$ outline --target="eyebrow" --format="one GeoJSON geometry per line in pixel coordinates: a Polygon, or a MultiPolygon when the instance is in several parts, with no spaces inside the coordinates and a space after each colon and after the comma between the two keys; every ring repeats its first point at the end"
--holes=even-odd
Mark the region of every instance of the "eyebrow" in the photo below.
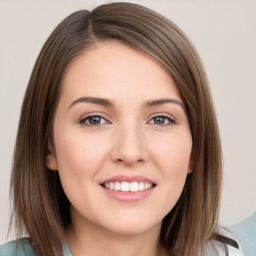
{"type": "Polygon", "coordinates": [[[70,104],[69,108],[70,108],[76,104],[79,103],[83,102],[95,104],[103,106],[112,107],[114,107],[114,105],[110,100],[102,98],[90,97],[81,97],[77,99],[70,104]]]}
{"type": "Polygon", "coordinates": [[[145,105],[148,107],[149,107],[157,106],[169,103],[173,103],[178,105],[182,107],[184,109],[185,109],[184,104],[180,101],[176,99],[165,98],[163,99],[151,100],[147,101],[145,105]]]}
{"type": "MultiPolygon", "coordinates": [[[[78,103],[84,103],[82,102],[89,103],[109,107],[114,107],[114,103],[109,100],[104,98],[92,97],[80,97],[71,103],[69,107],[70,108],[78,103]]],[[[144,104],[146,108],[147,107],[152,107],[161,105],[169,103],[173,103],[178,105],[185,109],[185,108],[182,102],[176,99],[166,98],[162,98],[164,99],[158,99],[154,100],[154,99],[149,100],[144,104]]]]}

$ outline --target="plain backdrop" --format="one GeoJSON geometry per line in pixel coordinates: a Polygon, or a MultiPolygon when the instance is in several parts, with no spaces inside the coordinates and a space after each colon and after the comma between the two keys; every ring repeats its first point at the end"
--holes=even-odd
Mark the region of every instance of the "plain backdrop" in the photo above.
{"type": "MultiPolygon", "coordinates": [[[[256,155],[256,55],[256,1],[244,0],[157,0],[132,1],[133,2],[145,5],[163,14],[176,23],[189,37],[197,49],[205,66],[209,79],[218,118],[223,148],[224,164],[224,182],[220,216],[221,223],[227,225],[235,223],[251,215],[256,209],[256,171],[255,167],[256,155]]],[[[60,21],[73,12],[80,9],[89,9],[107,1],[79,0],[44,1],[32,0],[0,0],[0,128],[0,242],[5,242],[8,228],[9,210],[9,183],[13,151],[22,100],[35,60],[43,44],[51,32],[60,21]]],[[[12,235],[7,239],[13,239],[12,235]]]]}

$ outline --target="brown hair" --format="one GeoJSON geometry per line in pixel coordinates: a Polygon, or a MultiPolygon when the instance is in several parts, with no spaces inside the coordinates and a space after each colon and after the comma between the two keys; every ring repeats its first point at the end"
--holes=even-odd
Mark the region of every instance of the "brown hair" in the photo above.
{"type": "Polygon", "coordinates": [[[125,3],[113,3],[100,6],[90,12],[86,10],[79,11],[72,14],[60,23],[50,36],[43,47],[35,64],[24,98],[17,137],[13,165],[11,184],[13,199],[13,215],[18,236],[26,229],[39,255],[51,256],[61,254],[64,230],[70,221],[69,208],[69,202],[64,193],[57,172],[49,171],[46,166],[45,160],[47,153],[47,142],[51,137],[53,118],[60,95],[62,78],[67,66],[87,48],[96,43],[111,40],[116,40],[147,53],[152,56],[167,70],[174,80],[184,103],[191,129],[193,144],[192,152],[194,165],[192,174],[188,175],[184,189],[176,205],[164,219],[160,236],[161,243],[171,255],[195,256],[200,255],[204,245],[211,239],[221,240],[221,236],[216,233],[220,198],[222,166],[220,140],[213,106],[206,76],[200,60],[194,48],[182,31],[173,23],[164,17],[146,8],[135,4],[125,3]]]}

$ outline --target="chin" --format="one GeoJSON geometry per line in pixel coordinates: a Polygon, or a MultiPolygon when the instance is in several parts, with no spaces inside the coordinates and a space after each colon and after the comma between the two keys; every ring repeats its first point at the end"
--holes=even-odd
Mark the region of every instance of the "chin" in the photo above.
{"type": "MultiPolygon", "coordinates": [[[[106,220],[103,225],[104,225],[107,230],[113,233],[121,235],[137,235],[156,229],[160,232],[162,221],[157,222],[153,220],[147,220],[140,218],[130,218],[128,219],[120,218],[115,220],[117,220],[117,221],[110,223],[109,222],[106,226],[106,220]]],[[[113,221],[114,217],[112,220],[113,221]]]]}

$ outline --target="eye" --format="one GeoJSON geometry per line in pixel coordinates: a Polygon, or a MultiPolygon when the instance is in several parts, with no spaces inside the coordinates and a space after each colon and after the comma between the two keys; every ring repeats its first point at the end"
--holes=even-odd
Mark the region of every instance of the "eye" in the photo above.
{"type": "Polygon", "coordinates": [[[79,121],[79,123],[87,126],[100,126],[100,125],[108,123],[108,121],[106,119],[101,116],[97,115],[92,115],[85,117],[79,121]]]}
{"type": "Polygon", "coordinates": [[[156,116],[152,118],[149,122],[150,124],[154,124],[162,126],[171,125],[176,123],[175,120],[168,116],[162,115],[158,115],[160,116],[156,116]]]}

